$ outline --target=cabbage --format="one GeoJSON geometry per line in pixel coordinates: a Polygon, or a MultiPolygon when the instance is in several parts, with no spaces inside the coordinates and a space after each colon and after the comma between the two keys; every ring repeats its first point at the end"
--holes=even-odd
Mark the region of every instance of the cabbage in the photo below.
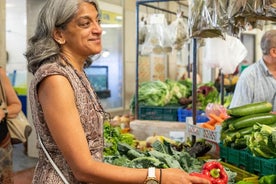
{"type": "Polygon", "coordinates": [[[139,87],[139,95],[138,99],[139,103],[150,106],[163,106],[167,104],[170,100],[171,98],[170,89],[168,85],[164,82],[160,81],[154,81],[150,82],[146,82],[142,83],[139,87]]]}
{"type": "Polygon", "coordinates": [[[165,81],[169,88],[171,98],[169,102],[171,104],[177,104],[180,98],[183,97],[187,97],[188,93],[188,91],[187,87],[179,82],[167,79],[166,81],[165,81]]]}
{"type": "MultiPolygon", "coordinates": [[[[138,103],[145,106],[163,106],[171,104],[179,104],[179,99],[183,97],[188,97],[190,94],[191,88],[190,81],[175,81],[167,79],[165,82],[157,80],[158,81],[150,81],[141,83],[138,90],[139,95],[138,96],[138,103]]],[[[135,109],[135,94],[131,99],[129,107],[131,112],[134,113],[135,109]]]]}

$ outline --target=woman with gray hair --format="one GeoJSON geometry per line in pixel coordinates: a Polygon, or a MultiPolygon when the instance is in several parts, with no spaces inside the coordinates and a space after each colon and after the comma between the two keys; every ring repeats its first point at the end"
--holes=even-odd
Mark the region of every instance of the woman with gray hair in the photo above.
{"type": "Polygon", "coordinates": [[[276,111],[276,98],[275,100],[276,94],[276,30],[270,30],[265,32],[261,40],[262,58],[257,62],[251,65],[244,69],[240,76],[236,85],[233,97],[230,106],[231,108],[234,107],[252,103],[265,101],[270,102],[273,106],[273,111],[276,111]]]}
{"type": "Polygon", "coordinates": [[[107,184],[116,183],[120,184],[127,183],[161,183],[161,176],[163,184],[198,183],[208,183],[208,181],[199,177],[191,176],[182,170],[172,168],[163,170],[154,168],[146,169],[138,169],[122,167],[109,164],[103,162],[103,148],[104,144],[103,129],[103,123],[108,117],[108,113],[105,112],[100,103],[84,72],[84,68],[91,64],[90,56],[100,53],[102,49],[101,40],[102,29],[100,25],[99,9],[96,0],[48,0],[42,9],[39,15],[35,34],[29,40],[29,45],[26,53],[26,57],[28,61],[28,70],[34,75],[29,90],[29,97],[33,122],[36,131],[38,135],[39,145],[38,143],[39,156],[33,179],[33,183],[68,183],[72,184],[77,183],[98,183],[107,184]],[[51,158],[55,166],[51,163],[51,158]]]}

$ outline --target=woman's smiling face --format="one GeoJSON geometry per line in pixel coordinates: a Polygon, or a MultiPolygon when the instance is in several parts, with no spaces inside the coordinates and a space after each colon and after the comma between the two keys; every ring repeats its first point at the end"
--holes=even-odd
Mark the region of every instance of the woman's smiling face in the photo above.
{"type": "Polygon", "coordinates": [[[67,25],[65,29],[61,31],[65,42],[61,47],[62,52],[70,52],[83,57],[86,57],[100,53],[102,49],[101,39],[102,29],[100,25],[100,19],[99,14],[95,6],[91,4],[86,2],[81,2],[79,8],[79,9],[76,15],[67,25]]]}

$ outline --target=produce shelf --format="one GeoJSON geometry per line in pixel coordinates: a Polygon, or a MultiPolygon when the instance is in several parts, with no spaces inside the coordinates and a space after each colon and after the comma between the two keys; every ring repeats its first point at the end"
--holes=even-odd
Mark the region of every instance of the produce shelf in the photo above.
{"type": "Polygon", "coordinates": [[[276,158],[274,159],[268,159],[255,156],[251,155],[249,157],[249,163],[247,168],[246,169],[250,172],[255,173],[261,176],[267,175],[274,174],[276,173],[276,158]]]}
{"type": "Polygon", "coordinates": [[[244,168],[247,171],[251,173],[257,174],[259,176],[274,174],[276,173],[276,158],[274,159],[268,159],[255,156],[249,151],[247,149],[243,150],[239,150],[229,147],[225,146],[221,143],[219,143],[220,153],[220,158],[224,161],[230,164],[232,164],[240,168],[244,168]]]}
{"type": "Polygon", "coordinates": [[[235,149],[225,146],[221,143],[219,143],[220,151],[220,158],[224,161],[228,163],[230,163],[236,165],[236,166],[246,168],[248,165],[249,160],[249,156],[250,156],[248,151],[246,150],[239,150],[235,149]]]}

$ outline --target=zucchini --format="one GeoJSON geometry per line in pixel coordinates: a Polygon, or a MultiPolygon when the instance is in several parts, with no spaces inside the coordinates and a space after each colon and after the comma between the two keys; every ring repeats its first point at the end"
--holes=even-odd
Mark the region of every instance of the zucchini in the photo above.
{"type": "Polygon", "coordinates": [[[229,129],[233,131],[234,130],[239,130],[243,128],[250,127],[251,127],[256,123],[269,125],[275,123],[276,121],[276,115],[271,113],[263,113],[259,114],[255,114],[241,117],[234,120],[233,121],[233,122],[229,124],[229,129]]]}
{"type": "Polygon", "coordinates": [[[236,117],[230,117],[226,119],[222,122],[221,128],[222,126],[222,131],[224,131],[228,129],[229,128],[229,124],[235,120],[236,119],[238,118],[236,117]]]}
{"type": "Polygon", "coordinates": [[[231,144],[231,147],[235,149],[240,149],[238,150],[242,149],[245,149],[247,146],[246,142],[247,144],[247,142],[246,138],[239,138],[235,140],[234,143],[231,144]]]}
{"type": "Polygon", "coordinates": [[[230,131],[229,129],[225,131],[221,134],[221,141],[227,143],[232,142],[236,139],[236,135],[237,135],[236,131],[230,131]]]}
{"type": "Polygon", "coordinates": [[[267,113],[272,111],[272,104],[268,102],[255,102],[257,103],[248,104],[237,107],[232,107],[234,108],[227,109],[227,114],[231,116],[238,117],[245,116],[253,114],[263,113],[267,113]]]}
{"type": "Polygon", "coordinates": [[[253,129],[253,128],[251,125],[250,127],[246,127],[241,129],[236,132],[236,138],[241,138],[245,136],[243,135],[247,135],[252,133],[253,129]]]}

